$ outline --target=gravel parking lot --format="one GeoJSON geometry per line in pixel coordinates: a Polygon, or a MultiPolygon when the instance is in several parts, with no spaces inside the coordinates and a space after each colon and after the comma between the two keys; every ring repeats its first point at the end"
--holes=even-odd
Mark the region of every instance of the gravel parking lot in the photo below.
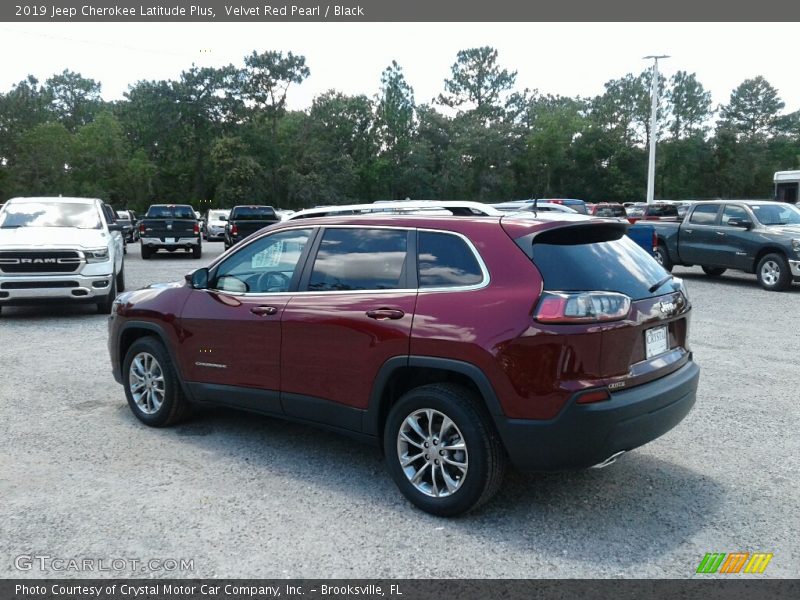
{"type": "MultiPolygon", "coordinates": [[[[772,552],[775,556],[762,577],[796,577],[800,569],[800,541],[798,365],[800,342],[796,326],[800,284],[783,294],[761,291],[752,275],[729,274],[712,281],[698,269],[675,269],[687,281],[694,307],[691,342],[702,371],[697,405],[682,424],[662,438],[626,456],[608,469],[540,475],[510,474],[496,500],[478,511],[449,521],[418,512],[396,491],[377,449],[310,427],[220,409],[204,412],[177,428],[158,430],[142,426],[129,411],[121,386],[113,382],[106,345],[106,317],[95,313],[94,307],[5,308],[0,319],[0,546],[0,577],[88,576],[295,577],[486,577],[490,578],[691,577],[706,552],[772,552]],[[21,555],[106,559],[193,559],[193,571],[133,570],[94,572],[17,570],[14,559],[21,555]]],[[[137,246],[131,245],[126,263],[128,289],[177,278],[222,252],[222,243],[206,243],[202,262],[176,252],[142,262],[137,246]]]]}

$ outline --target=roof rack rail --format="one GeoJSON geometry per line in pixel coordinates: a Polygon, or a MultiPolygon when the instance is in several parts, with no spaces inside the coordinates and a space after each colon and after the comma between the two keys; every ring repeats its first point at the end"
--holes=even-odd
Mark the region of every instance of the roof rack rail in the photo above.
{"type": "Polygon", "coordinates": [[[372,203],[324,206],[299,211],[289,216],[287,220],[294,220],[304,218],[331,216],[356,215],[418,214],[434,215],[438,214],[460,216],[503,216],[503,212],[489,205],[473,201],[404,200],[396,201],[387,201],[383,200],[372,203]]]}

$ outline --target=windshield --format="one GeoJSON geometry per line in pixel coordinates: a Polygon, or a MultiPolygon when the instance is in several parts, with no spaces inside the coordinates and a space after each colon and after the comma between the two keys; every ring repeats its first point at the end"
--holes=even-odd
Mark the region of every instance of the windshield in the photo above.
{"type": "Polygon", "coordinates": [[[162,218],[185,219],[196,219],[195,211],[189,205],[154,205],[149,208],[145,217],[158,219],[162,218]]]}
{"type": "Polygon", "coordinates": [[[219,221],[221,217],[226,217],[229,215],[229,211],[225,210],[213,210],[208,212],[208,221],[219,221]]]}
{"type": "Polygon", "coordinates": [[[757,219],[762,225],[800,225],[800,209],[793,205],[788,204],[784,205],[750,205],[757,219]]]}
{"type": "Polygon", "coordinates": [[[8,202],[0,216],[0,228],[6,229],[24,227],[58,227],[88,229],[98,229],[102,227],[97,209],[94,204],[52,201],[42,201],[38,202],[8,202]]]}

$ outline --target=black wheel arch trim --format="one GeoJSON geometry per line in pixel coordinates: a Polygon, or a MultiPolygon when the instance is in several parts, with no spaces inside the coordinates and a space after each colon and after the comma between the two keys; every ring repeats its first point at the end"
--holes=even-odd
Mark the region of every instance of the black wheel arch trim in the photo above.
{"type": "Polygon", "coordinates": [[[475,385],[481,394],[486,406],[494,421],[506,418],[497,395],[488,378],[482,370],[474,364],[460,360],[437,357],[409,355],[393,357],[384,362],[375,378],[370,396],[368,408],[363,417],[362,429],[365,434],[380,437],[382,433],[381,415],[385,389],[392,375],[399,369],[408,367],[413,368],[428,368],[457,373],[468,377],[475,385]]]}
{"type": "Polygon", "coordinates": [[[180,364],[171,346],[167,341],[169,338],[161,325],[147,321],[128,321],[120,327],[115,344],[119,360],[120,377],[119,382],[123,384],[123,376],[122,371],[125,358],[121,350],[121,344],[125,332],[134,329],[150,331],[156,334],[169,356],[178,378],[178,380],[184,393],[190,400],[194,400],[194,396],[183,375],[180,364]]]}

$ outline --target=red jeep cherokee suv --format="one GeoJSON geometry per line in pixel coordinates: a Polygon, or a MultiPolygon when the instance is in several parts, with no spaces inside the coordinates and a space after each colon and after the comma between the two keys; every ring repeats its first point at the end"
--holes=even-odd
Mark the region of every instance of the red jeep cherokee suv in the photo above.
{"type": "Polygon", "coordinates": [[[284,222],[254,234],[210,264],[187,275],[187,281],[150,287],[118,296],[110,321],[109,347],[115,379],[123,385],[131,410],[145,424],[164,427],[182,418],[190,402],[222,404],[332,428],[382,443],[388,469],[403,494],[421,509],[439,515],[456,515],[482,504],[498,490],[507,461],[524,470],[557,470],[608,464],[618,455],[657,438],[680,422],[694,404],[699,375],[687,342],[690,303],[681,281],[671,276],[624,234],[628,224],[553,213],[545,218],[400,216],[331,217],[284,222]]]}

